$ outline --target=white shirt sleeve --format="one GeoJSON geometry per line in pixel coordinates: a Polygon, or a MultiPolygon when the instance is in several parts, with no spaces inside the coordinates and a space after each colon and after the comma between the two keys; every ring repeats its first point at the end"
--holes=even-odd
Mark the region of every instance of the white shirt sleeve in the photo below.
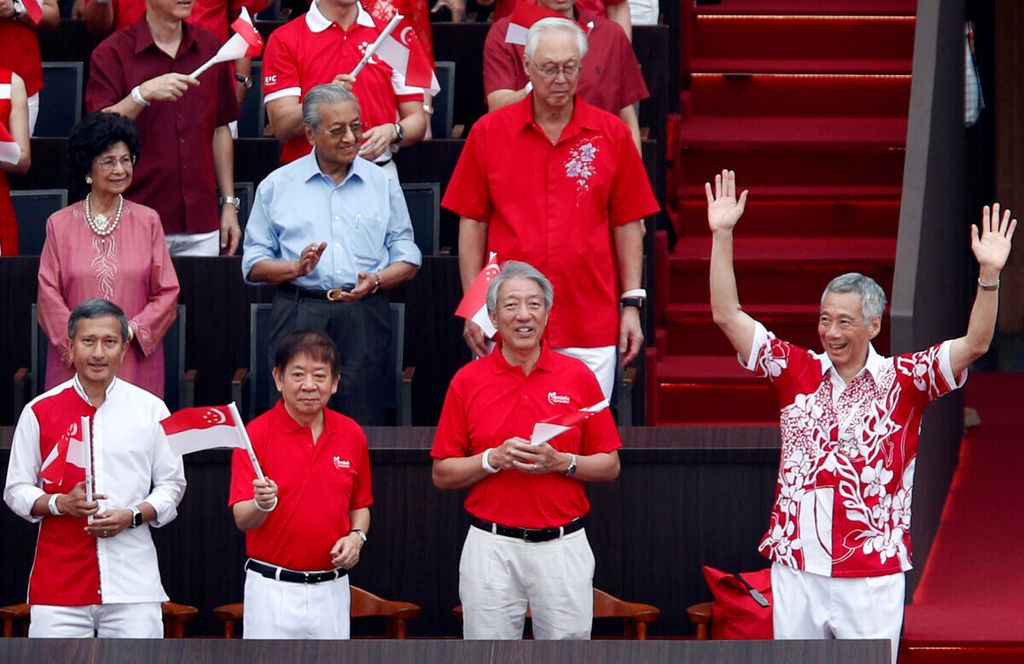
{"type": "Polygon", "coordinates": [[[153,507],[157,514],[156,519],[149,524],[153,527],[162,527],[177,517],[177,507],[183,497],[186,486],[182,457],[172,452],[159,422],[170,414],[161,401],[154,418],[152,434],[155,445],[151,475],[153,488],[145,500],[153,507]]]}
{"type": "Polygon", "coordinates": [[[13,439],[4,495],[4,501],[14,513],[33,523],[39,522],[42,518],[31,514],[32,507],[38,498],[45,493],[40,487],[39,471],[42,461],[39,446],[39,424],[32,407],[26,407],[22,412],[13,439]]]}

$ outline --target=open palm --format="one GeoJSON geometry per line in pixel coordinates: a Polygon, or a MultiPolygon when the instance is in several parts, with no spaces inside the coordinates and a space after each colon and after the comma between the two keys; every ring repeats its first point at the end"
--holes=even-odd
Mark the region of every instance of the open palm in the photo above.
{"type": "Polygon", "coordinates": [[[714,191],[710,182],[705,184],[705,191],[708,203],[708,218],[710,230],[714,232],[732,230],[744,212],[748,191],[744,190],[737,200],[736,193],[736,181],[735,172],[726,169],[715,176],[714,191]]]}
{"type": "Polygon", "coordinates": [[[987,267],[996,270],[1001,270],[1007,261],[1011,246],[1011,242],[1017,223],[1017,219],[1011,219],[1011,210],[1005,210],[1000,218],[1000,203],[994,203],[990,210],[989,206],[984,206],[980,234],[978,226],[972,224],[971,233],[971,242],[972,250],[981,267],[987,267]]]}

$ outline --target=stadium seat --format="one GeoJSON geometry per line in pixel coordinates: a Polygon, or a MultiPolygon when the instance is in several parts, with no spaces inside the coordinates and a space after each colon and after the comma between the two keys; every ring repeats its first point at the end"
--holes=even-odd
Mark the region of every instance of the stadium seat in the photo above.
{"type": "Polygon", "coordinates": [[[240,111],[240,118],[238,122],[238,137],[243,138],[260,138],[264,136],[264,131],[267,125],[265,106],[262,91],[262,60],[253,60],[251,70],[252,86],[247,92],[243,100],[240,111]]]}
{"type": "Polygon", "coordinates": [[[440,184],[435,182],[429,183],[402,183],[403,192],[413,227],[416,244],[425,256],[436,255],[440,253],[449,253],[438,248],[439,240],[440,210],[440,184]]]}
{"type": "Polygon", "coordinates": [[[19,234],[19,254],[23,256],[39,256],[45,242],[46,222],[50,215],[67,206],[68,194],[67,189],[39,189],[10,191],[19,234]]]}
{"type": "Polygon", "coordinates": [[[431,133],[434,138],[446,138],[461,137],[461,128],[457,133],[453,126],[455,95],[455,79],[456,63],[451,61],[436,61],[435,66],[435,71],[441,90],[433,100],[434,114],[430,117],[431,127],[431,133]]]}
{"type": "Polygon", "coordinates": [[[239,198],[240,202],[238,212],[238,219],[243,238],[245,229],[252,207],[255,188],[254,183],[250,182],[235,182],[235,197],[239,198]]]}
{"type": "Polygon", "coordinates": [[[40,93],[39,105],[40,109],[34,133],[34,137],[68,137],[71,129],[82,118],[83,88],[83,62],[71,61],[69,62],[42,62],[44,86],[40,93]]]}

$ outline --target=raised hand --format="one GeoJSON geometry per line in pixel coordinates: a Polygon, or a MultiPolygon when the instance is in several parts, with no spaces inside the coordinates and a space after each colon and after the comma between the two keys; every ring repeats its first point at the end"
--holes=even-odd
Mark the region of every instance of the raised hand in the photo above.
{"type": "Polygon", "coordinates": [[[744,212],[748,191],[744,190],[737,200],[736,185],[735,171],[724,169],[721,173],[715,176],[714,191],[710,182],[705,183],[705,191],[708,203],[708,216],[709,226],[712,233],[723,231],[731,231],[735,226],[744,212]]]}
{"type": "Polygon", "coordinates": [[[1005,265],[1011,248],[1011,242],[1017,223],[1017,219],[1012,219],[1010,210],[1004,210],[1000,218],[1000,206],[998,201],[991,206],[983,206],[982,219],[980,233],[977,225],[971,225],[971,248],[982,270],[994,271],[998,273],[1005,265]]]}

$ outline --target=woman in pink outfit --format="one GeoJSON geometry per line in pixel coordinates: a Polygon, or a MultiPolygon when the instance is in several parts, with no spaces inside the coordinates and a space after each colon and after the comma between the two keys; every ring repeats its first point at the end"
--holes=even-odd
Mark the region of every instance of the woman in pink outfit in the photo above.
{"type": "Polygon", "coordinates": [[[131,183],[134,165],[140,146],[134,122],[117,114],[100,112],[87,115],[72,131],[67,149],[74,174],[83,177],[91,190],[85,199],[56,212],[47,220],[46,239],[40,260],[38,302],[39,319],[50,341],[45,384],[48,389],[74,375],[66,343],[69,312],[82,301],[102,297],[119,305],[129,318],[130,345],[117,376],[162,397],[164,393],[163,337],[176,318],[179,283],[165,243],[160,217],[154,209],[126,200],[122,195],[131,183]]]}

